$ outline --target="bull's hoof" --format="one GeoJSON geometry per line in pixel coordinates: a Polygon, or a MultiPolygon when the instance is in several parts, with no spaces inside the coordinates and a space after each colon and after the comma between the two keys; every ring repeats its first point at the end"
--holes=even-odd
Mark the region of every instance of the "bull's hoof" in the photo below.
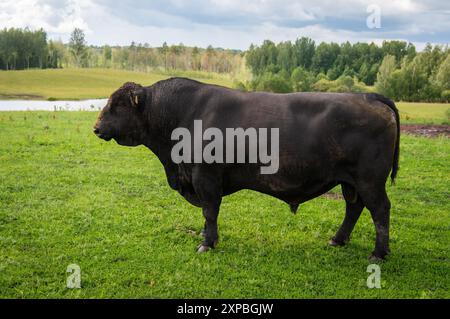
{"type": "Polygon", "coordinates": [[[384,261],[385,260],[385,256],[381,256],[373,253],[369,256],[368,260],[373,263],[379,263],[384,261]]]}
{"type": "Polygon", "coordinates": [[[348,241],[349,240],[344,240],[342,241],[338,240],[334,237],[332,238],[331,238],[328,244],[333,247],[342,246],[344,246],[348,241]]]}
{"type": "Polygon", "coordinates": [[[202,253],[206,252],[212,248],[210,247],[202,244],[200,245],[199,245],[197,249],[197,253],[202,253]]]}

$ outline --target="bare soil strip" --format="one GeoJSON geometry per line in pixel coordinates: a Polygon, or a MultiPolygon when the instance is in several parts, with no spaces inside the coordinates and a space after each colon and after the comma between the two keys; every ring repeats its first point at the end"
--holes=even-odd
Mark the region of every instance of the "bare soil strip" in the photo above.
{"type": "Polygon", "coordinates": [[[450,137],[450,125],[432,125],[412,124],[402,124],[401,127],[401,132],[404,133],[419,136],[430,137],[436,137],[442,135],[446,137],[450,137]]]}

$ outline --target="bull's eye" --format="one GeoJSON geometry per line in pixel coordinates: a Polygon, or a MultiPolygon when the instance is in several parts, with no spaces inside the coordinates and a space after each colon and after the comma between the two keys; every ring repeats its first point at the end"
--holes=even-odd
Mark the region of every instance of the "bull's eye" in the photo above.
{"type": "Polygon", "coordinates": [[[111,104],[110,106],[109,104],[108,110],[111,114],[115,114],[116,110],[116,108],[111,104]]]}

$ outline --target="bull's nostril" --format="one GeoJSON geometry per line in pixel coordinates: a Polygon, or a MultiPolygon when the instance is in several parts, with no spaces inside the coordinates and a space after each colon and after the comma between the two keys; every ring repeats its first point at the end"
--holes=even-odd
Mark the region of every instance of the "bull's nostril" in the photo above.
{"type": "Polygon", "coordinates": [[[97,134],[99,133],[99,129],[98,128],[94,128],[93,131],[96,135],[97,134]]]}

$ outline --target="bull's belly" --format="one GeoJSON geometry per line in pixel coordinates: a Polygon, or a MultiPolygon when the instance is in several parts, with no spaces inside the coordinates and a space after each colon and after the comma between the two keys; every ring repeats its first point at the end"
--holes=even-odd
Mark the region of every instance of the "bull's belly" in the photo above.
{"type": "Polygon", "coordinates": [[[333,174],[317,174],[312,170],[308,173],[302,173],[300,172],[288,174],[283,173],[270,175],[254,174],[231,174],[231,179],[229,179],[227,185],[224,185],[224,196],[243,189],[248,189],[260,192],[280,199],[290,204],[297,204],[310,200],[327,192],[339,183],[335,178],[333,174]]]}
{"type": "Polygon", "coordinates": [[[251,188],[249,188],[262,193],[267,194],[282,200],[290,204],[298,204],[312,199],[321,195],[325,193],[334,187],[338,184],[336,181],[324,180],[318,180],[312,181],[306,184],[300,183],[296,185],[292,185],[284,187],[280,187],[285,182],[276,180],[271,182],[251,188]]]}

